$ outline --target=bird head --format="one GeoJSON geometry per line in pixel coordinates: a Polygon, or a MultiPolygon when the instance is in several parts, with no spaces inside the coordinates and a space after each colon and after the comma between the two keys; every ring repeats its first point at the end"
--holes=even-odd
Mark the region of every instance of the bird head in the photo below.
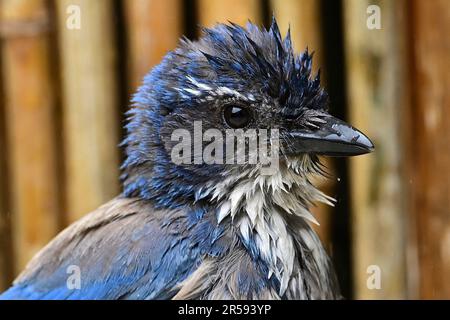
{"type": "Polygon", "coordinates": [[[126,147],[126,159],[122,167],[123,173],[124,193],[128,196],[137,196],[155,200],[162,205],[175,205],[183,203],[180,199],[199,200],[205,185],[212,185],[233,174],[240,174],[244,171],[258,168],[258,164],[252,164],[247,160],[241,163],[230,161],[225,151],[219,154],[215,148],[211,156],[225,159],[220,163],[207,163],[197,160],[204,156],[205,148],[212,139],[205,139],[204,133],[214,131],[214,140],[218,140],[216,133],[224,133],[220,144],[224,144],[229,130],[277,130],[277,141],[280,149],[273,149],[274,140],[270,133],[264,139],[268,144],[267,148],[277,155],[282,163],[297,159],[306,159],[313,168],[318,161],[318,155],[347,156],[363,154],[372,151],[373,145],[363,133],[328,113],[328,96],[320,84],[320,72],[312,75],[312,55],[307,50],[298,56],[294,53],[290,33],[283,39],[274,18],[269,30],[261,29],[250,23],[244,28],[234,24],[220,24],[211,29],[204,29],[202,37],[196,43],[183,38],[178,48],[167,54],[163,61],[148,74],[133,100],[133,106],[128,113],[127,136],[122,144],[126,147]],[[174,140],[174,132],[189,134],[188,148],[181,150],[181,161],[174,161],[174,147],[179,154],[180,134],[174,140]],[[196,124],[201,124],[201,137],[196,130],[196,124]]]}

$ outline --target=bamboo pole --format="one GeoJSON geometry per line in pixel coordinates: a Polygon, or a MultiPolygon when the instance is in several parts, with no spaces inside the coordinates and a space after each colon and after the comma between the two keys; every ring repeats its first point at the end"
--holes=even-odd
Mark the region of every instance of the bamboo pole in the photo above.
{"type": "Polygon", "coordinates": [[[8,192],[11,198],[11,213],[16,271],[21,270],[29,259],[54,236],[58,228],[59,198],[56,173],[55,131],[54,127],[55,97],[52,86],[51,63],[49,56],[49,17],[45,0],[3,0],[0,5],[2,47],[1,51],[3,64],[2,77],[4,87],[6,119],[9,151],[8,156],[10,172],[10,183],[8,192]]]}
{"type": "MultiPolygon", "coordinates": [[[[320,1],[314,0],[271,0],[270,2],[281,31],[283,35],[287,33],[288,28],[290,28],[293,45],[297,53],[302,53],[307,47],[310,53],[314,51],[313,68],[316,72],[323,63],[323,56],[322,35],[320,13],[320,1]]],[[[331,215],[333,213],[329,206],[320,204],[316,207],[312,208],[313,212],[321,226],[314,226],[326,248],[332,253],[331,232],[331,215]]],[[[328,194],[333,195],[335,184],[333,180],[319,179],[315,179],[314,183],[322,190],[328,194]]],[[[327,159],[321,159],[331,174],[333,174],[333,169],[332,162],[327,159]]],[[[322,69],[322,84],[326,76],[326,70],[322,69]]]]}
{"type": "Polygon", "coordinates": [[[159,63],[163,56],[169,51],[175,49],[182,34],[182,4],[181,0],[168,0],[164,1],[156,0],[134,0],[132,1],[124,0],[123,4],[125,12],[125,16],[127,47],[127,66],[129,86],[129,92],[134,92],[140,84],[144,75],[155,65],[159,63]]]}
{"type": "Polygon", "coordinates": [[[409,159],[411,163],[408,180],[412,193],[411,209],[418,246],[420,298],[429,299],[450,299],[450,180],[449,176],[450,168],[450,73],[450,62],[449,57],[450,39],[448,35],[450,28],[450,10],[448,1],[436,0],[424,2],[415,0],[412,4],[412,63],[413,67],[412,78],[413,85],[412,90],[413,108],[409,110],[411,125],[409,129],[409,159]]]}
{"type": "Polygon", "coordinates": [[[313,68],[317,70],[323,64],[322,49],[322,36],[320,10],[320,1],[314,0],[271,0],[270,3],[282,33],[285,34],[290,26],[293,44],[298,52],[302,52],[307,46],[310,52],[315,51],[314,55],[313,68]]]}
{"type": "Polygon", "coordinates": [[[113,2],[106,0],[57,0],[56,4],[62,75],[64,127],[66,199],[66,206],[69,222],[77,219],[116,195],[118,191],[118,159],[119,151],[117,147],[119,130],[117,77],[116,70],[116,55],[114,43],[113,2]],[[77,24],[73,19],[80,12],[80,29],[76,28],[77,24]]]}
{"type": "MultiPolygon", "coordinates": [[[[6,124],[4,104],[3,100],[4,96],[3,90],[2,77],[0,77],[0,150],[2,151],[0,154],[0,291],[4,290],[8,285],[12,279],[12,266],[13,268],[11,253],[11,225],[10,216],[7,203],[7,174],[6,157],[8,153],[7,150],[5,124],[6,124]]],[[[1,54],[0,56],[0,75],[2,73],[1,54]]],[[[0,42],[0,53],[1,51],[1,44],[0,42]]]]}
{"type": "Polygon", "coordinates": [[[253,23],[261,24],[263,20],[261,6],[260,8],[261,3],[257,0],[198,0],[198,14],[201,26],[210,27],[218,23],[226,23],[230,21],[244,26],[250,19],[253,23]]]}
{"type": "Polygon", "coordinates": [[[405,33],[406,23],[403,15],[405,2],[381,1],[377,2],[381,10],[381,30],[367,28],[368,8],[372,1],[344,0],[347,78],[348,84],[349,112],[351,123],[365,132],[373,139],[376,147],[374,154],[352,158],[350,163],[352,216],[354,263],[355,298],[401,299],[406,297],[406,226],[407,220],[405,215],[404,194],[402,190],[401,163],[404,146],[400,138],[401,109],[406,107],[407,99],[406,84],[408,80],[406,73],[405,33]],[[378,266],[381,273],[381,289],[366,284],[369,278],[378,266]],[[372,265],[374,269],[367,269],[372,265]]]}

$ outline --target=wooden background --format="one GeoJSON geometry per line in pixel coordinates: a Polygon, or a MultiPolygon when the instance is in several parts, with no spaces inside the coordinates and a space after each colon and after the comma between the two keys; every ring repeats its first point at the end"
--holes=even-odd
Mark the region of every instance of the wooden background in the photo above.
{"type": "Polygon", "coordinates": [[[295,48],[300,52],[307,46],[316,52],[315,68],[321,66],[330,96],[332,112],[368,133],[377,146],[374,154],[349,160],[326,161],[335,178],[316,182],[339,202],[334,210],[320,206],[315,211],[321,224],[318,230],[335,262],[345,297],[364,299],[429,298],[450,299],[450,36],[450,2],[446,0],[371,0],[94,0],[0,0],[0,289],[5,288],[31,257],[62,228],[120,192],[118,167],[123,155],[117,145],[123,135],[123,112],[145,73],[176,45],[179,37],[184,34],[191,38],[198,37],[198,26],[230,21],[242,24],[249,20],[268,26],[273,11],[284,33],[291,26],[295,48]],[[367,29],[368,7],[372,3],[381,7],[381,30],[367,29]],[[67,29],[68,7],[78,5],[81,10],[81,29],[67,29]],[[381,289],[369,290],[367,268],[373,264],[381,269],[381,289]]]}

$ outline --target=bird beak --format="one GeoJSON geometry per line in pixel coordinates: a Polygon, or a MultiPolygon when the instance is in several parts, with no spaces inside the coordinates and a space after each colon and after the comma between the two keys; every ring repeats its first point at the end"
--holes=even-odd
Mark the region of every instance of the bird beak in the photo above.
{"type": "Polygon", "coordinates": [[[333,156],[354,156],[368,153],[374,151],[374,146],[368,137],[358,130],[341,120],[330,115],[323,118],[323,123],[317,124],[318,128],[314,130],[308,129],[292,130],[286,134],[285,145],[285,152],[289,154],[312,153],[320,155],[333,156]]]}

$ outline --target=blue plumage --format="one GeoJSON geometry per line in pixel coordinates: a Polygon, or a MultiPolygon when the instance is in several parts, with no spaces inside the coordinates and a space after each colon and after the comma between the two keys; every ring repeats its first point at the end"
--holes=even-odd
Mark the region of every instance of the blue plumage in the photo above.
{"type": "Polygon", "coordinates": [[[137,202],[124,199],[116,199],[104,206],[92,219],[106,219],[107,225],[102,226],[85,220],[83,224],[78,223],[72,226],[62,234],[65,239],[56,238],[40,259],[46,260],[48,264],[44,266],[31,266],[19,280],[17,284],[0,296],[3,299],[165,299],[173,297],[176,284],[185,279],[200,262],[200,258],[205,255],[218,256],[228,248],[220,239],[223,235],[221,230],[204,217],[204,208],[193,210],[182,216],[177,212],[155,212],[153,216],[142,216],[139,211],[148,212],[148,207],[137,202]],[[67,268],[72,265],[79,266],[81,271],[81,289],[69,289],[66,282],[68,278],[67,268]],[[95,225],[95,232],[88,231],[95,225]],[[124,210],[126,214],[117,212],[117,210],[124,210]],[[70,242],[65,240],[70,237],[70,242]]]}
{"type": "MultiPolygon", "coordinates": [[[[126,158],[122,166],[123,193],[63,231],[32,260],[10,289],[0,295],[0,299],[297,299],[339,298],[339,291],[330,260],[307,220],[313,220],[308,207],[316,201],[328,203],[332,201],[311,184],[308,175],[322,172],[316,154],[349,155],[365,153],[373,147],[362,133],[327,114],[327,95],[320,85],[320,77],[311,75],[312,57],[307,51],[296,57],[289,35],[283,40],[274,19],[270,30],[262,30],[249,22],[246,29],[233,24],[204,29],[204,35],[197,43],[183,39],[178,48],[169,54],[147,75],[132,102],[133,106],[127,114],[126,137],[123,142],[126,158]],[[243,129],[276,129],[280,131],[281,144],[279,169],[271,176],[260,175],[258,165],[248,163],[174,163],[170,153],[175,143],[170,137],[174,130],[183,128],[192,134],[195,121],[202,121],[203,130],[216,129],[225,133],[237,124],[243,129]],[[69,269],[74,266],[79,269],[80,288],[68,286],[69,269]]],[[[194,147],[192,159],[198,156],[194,147]]]]}

